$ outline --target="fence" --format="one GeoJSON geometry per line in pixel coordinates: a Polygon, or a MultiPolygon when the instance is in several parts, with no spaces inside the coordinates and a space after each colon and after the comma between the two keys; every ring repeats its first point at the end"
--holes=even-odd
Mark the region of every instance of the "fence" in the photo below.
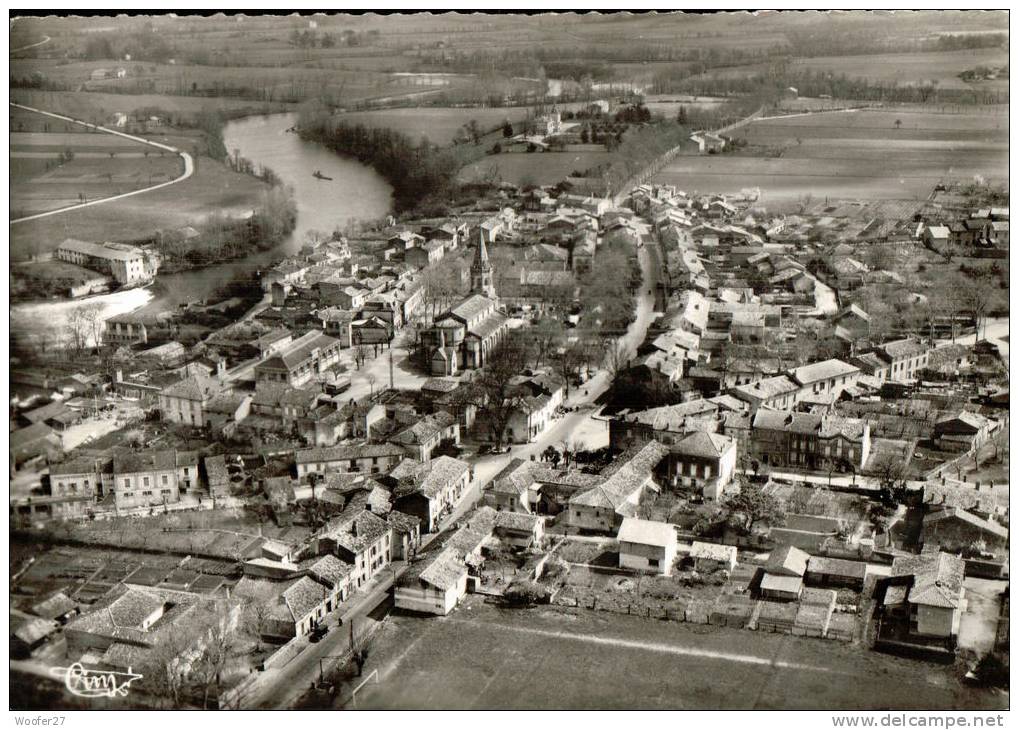
{"type": "MultiPolygon", "coordinates": [[[[733,596],[729,596],[730,604],[723,604],[716,600],[694,599],[675,606],[636,604],[626,598],[605,593],[595,597],[575,595],[573,591],[564,589],[552,600],[552,605],[564,608],[590,610],[684,623],[735,628],[773,633],[780,633],[845,642],[852,641],[854,633],[845,624],[845,620],[839,621],[837,626],[831,626],[825,631],[818,627],[800,625],[790,622],[786,625],[776,622],[767,622],[759,627],[757,619],[762,606],[771,602],[747,599],[732,603],[733,596]]],[[[848,614],[833,614],[837,616],[848,614]]]]}

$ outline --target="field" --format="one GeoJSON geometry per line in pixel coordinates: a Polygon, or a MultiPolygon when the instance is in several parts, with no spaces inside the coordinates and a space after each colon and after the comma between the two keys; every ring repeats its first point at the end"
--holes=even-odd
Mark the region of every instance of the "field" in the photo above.
{"type": "Polygon", "coordinates": [[[463,168],[460,173],[461,180],[470,181],[480,178],[491,177],[493,172],[501,180],[519,185],[527,184],[546,185],[554,184],[572,175],[574,171],[582,172],[589,168],[608,162],[610,158],[609,153],[602,151],[587,151],[583,152],[556,152],[510,153],[488,156],[463,168]]]}
{"type": "MultiPolygon", "coordinates": [[[[147,94],[121,94],[94,92],[54,92],[25,89],[12,89],[10,93],[11,101],[89,121],[95,120],[101,123],[109,120],[115,112],[130,114],[139,109],[157,108],[177,118],[192,118],[202,111],[218,111],[227,116],[235,116],[247,113],[280,112],[293,111],[294,105],[281,102],[259,102],[236,99],[147,94]]],[[[28,124],[23,131],[43,131],[43,125],[48,123],[50,131],[65,131],[65,123],[16,109],[9,109],[12,131],[22,131],[17,124],[28,124]]]]}
{"type": "Polygon", "coordinates": [[[657,181],[675,184],[685,190],[729,192],[760,185],[764,204],[796,199],[808,193],[814,197],[917,200],[925,199],[938,181],[946,178],[968,180],[978,175],[995,182],[1008,180],[1008,126],[1007,107],[987,107],[958,114],[911,106],[845,113],[812,114],[761,120],[739,130],[737,136],[747,141],[748,147],[736,154],[679,157],[656,177],[657,181]]]}
{"type": "Polygon", "coordinates": [[[471,120],[476,120],[482,130],[486,131],[499,125],[507,118],[514,122],[523,120],[526,116],[528,109],[524,107],[488,108],[426,108],[400,108],[375,111],[351,112],[341,115],[342,120],[352,123],[360,123],[370,127],[387,127],[417,139],[427,137],[431,143],[442,145],[450,144],[459,129],[471,120]]]}
{"type": "Polygon", "coordinates": [[[397,614],[388,618],[365,670],[379,669],[380,683],[367,685],[357,696],[357,709],[731,709],[986,708],[1003,706],[1008,700],[962,687],[952,669],[901,659],[827,641],[728,628],[687,625],[585,611],[561,612],[548,609],[500,610],[472,598],[447,618],[420,618],[397,614]]]}
{"type": "Polygon", "coordinates": [[[67,237],[98,241],[129,241],[153,235],[157,230],[177,228],[201,222],[213,212],[229,215],[242,215],[258,206],[261,193],[266,186],[255,178],[231,171],[223,164],[207,158],[198,158],[195,175],[181,183],[148,193],[104,204],[17,224],[11,227],[10,256],[16,260],[52,251],[67,237]]]}
{"type": "MultiPolygon", "coordinates": [[[[49,132],[15,132],[9,135],[10,151],[10,217],[15,218],[66,207],[80,202],[106,198],[174,179],[183,172],[183,162],[177,155],[163,154],[145,145],[124,138],[101,133],[53,131],[49,132]],[[73,159],[64,161],[65,152],[73,152],[73,159]]],[[[42,115],[20,112],[19,118],[28,115],[43,119],[42,115]]],[[[61,130],[66,123],[53,120],[61,130]]]]}
{"type": "Polygon", "coordinates": [[[791,65],[794,70],[809,69],[828,73],[843,74],[851,78],[864,78],[883,83],[895,82],[901,85],[917,85],[928,82],[936,82],[941,89],[963,89],[976,88],[1008,91],[1008,79],[974,84],[966,83],[957,76],[962,72],[980,66],[1004,66],[1009,64],[1009,52],[998,47],[946,52],[908,53],[795,59],[791,65]]]}

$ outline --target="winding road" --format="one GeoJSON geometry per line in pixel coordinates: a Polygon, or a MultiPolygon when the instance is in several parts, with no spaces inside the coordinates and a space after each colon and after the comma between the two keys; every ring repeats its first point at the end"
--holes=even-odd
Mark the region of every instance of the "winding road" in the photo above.
{"type": "Polygon", "coordinates": [[[179,155],[184,161],[184,171],[180,176],[172,180],[129,192],[57,209],[10,220],[10,225],[43,218],[127,198],[170,186],[190,178],[194,172],[194,162],[191,155],[174,147],[129,134],[79,120],[66,116],[42,110],[13,102],[9,102],[11,107],[33,112],[59,120],[76,124],[96,131],[121,137],[165,151],[179,155]]]}

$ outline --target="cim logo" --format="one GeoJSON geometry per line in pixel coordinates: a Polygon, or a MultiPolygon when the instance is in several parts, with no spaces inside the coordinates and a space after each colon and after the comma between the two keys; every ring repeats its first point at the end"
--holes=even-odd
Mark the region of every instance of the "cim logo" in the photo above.
{"type": "Polygon", "coordinates": [[[50,667],[50,673],[55,676],[63,678],[66,688],[73,694],[80,697],[89,698],[110,697],[108,698],[126,697],[131,683],[139,679],[143,679],[143,675],[133,673],[129,667],[127,672],[87,669],[78,661],[68,667],[50,667]]]}

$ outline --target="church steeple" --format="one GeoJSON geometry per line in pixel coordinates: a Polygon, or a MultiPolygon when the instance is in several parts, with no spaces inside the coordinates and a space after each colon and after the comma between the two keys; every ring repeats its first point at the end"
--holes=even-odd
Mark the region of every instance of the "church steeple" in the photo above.
{"type": "Polygon", "coordinates": [[[494,273],[488,255],[483,233],[479,230],[479,239],[471,269],[471,291],[476,294],[480,294],[493,299],[497,297],[494,285],[494,273]]]}

